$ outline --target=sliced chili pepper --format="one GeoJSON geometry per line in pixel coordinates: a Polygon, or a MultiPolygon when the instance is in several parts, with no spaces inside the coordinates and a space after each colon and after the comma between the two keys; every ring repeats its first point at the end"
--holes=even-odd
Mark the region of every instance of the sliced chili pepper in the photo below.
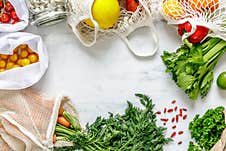
{"type": "Polygon", "coordinates": [[[176,100],[174,100],[170,103],[173,104],[177,103],[176,102],[176,100]]]}
{"type": "Polygon", "coordinates": [[[184,115],[183,118],[184,121],[187,117],[187,115],[184,115]]]}
{"type": "Polygon", "coordinates": [[[176,132],[173,132],[170,137],[172,138],[176,136],[176,132]]]}
{"type": "Polygon", "coordinates": [[[176,127],[176,125],[172,126],[172,129],[175,129],[176,127]]]}
{"type": "Polygon", "coordinates": [[[179,120],[179,116],[177,114],[176,116],[176,122],[178,123],[179,120]]]}
{"type": "Polygon", "coordinates": [[[177,111],[178,107],[176,105],[174,108],[174,111],[177,111]]]}
{"type": "Polygon", "coordinates": [[[161,114],[161,111],[157,111],[156,114],[161,114]]]}
{"type": "Polygon", "coordinates": [[[179,131],[178,134],[181,135],[185,132],[182,131],[179,131]]]}
{"type": "Polygon", "coordinates": [[[183,111],[187,111],[187,109],[185,108],[183,108],[183,111]]]}
{"type": "Polygon", "coordinates": [[[166,113],[167,109],[165,107],[164,109],[164,113],[166,113]]]}
{"type": "Polygon", "coordinates": [[[174,116],[171,120],[172,124],[175,120],[175,119],[174,116]]]}
{"type": "Polygon", "coordinates": [[[181,109],[179,110],[179,114],[182,118],[183,114],[182,112],[184,111],[181,109]]]}
{"type": "Polygon", "coordinates": [[[169,120],[166,118],[161,118],[160,120],[164,122],[167,122],[169,120]]]}
{"type": "Polygon", "coordinates": [[[167,113],[168,112],[169,113],[173,112],[173,109],[168,109],[167,113]]]}
{"type": "Polygon", "coordinates": [[[181,145],[182,143],[182,141],[178,142],[178,145],[181,145]]]}

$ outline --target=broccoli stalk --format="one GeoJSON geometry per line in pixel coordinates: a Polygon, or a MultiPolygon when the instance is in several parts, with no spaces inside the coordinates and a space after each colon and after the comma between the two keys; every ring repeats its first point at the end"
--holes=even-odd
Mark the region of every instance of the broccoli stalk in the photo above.
{"type": "Polygon", "coordinates": [[[219,60],[226,50],[226,41],[218,38],[209,38],[200,44],[192,45],[194,44],[189,43],[187,39],[185,40],[183,45],[175,52],[171,53],[164,51],[162,58],[163,62],[167,67],[166,71],[172,73],[173,79],[181,89],[183,89],[189,96],[193,100],[197,99],[199,92],[202,98],[206,96],[210,88],[213,81],[213,74],[214,68],[219,60]]]}

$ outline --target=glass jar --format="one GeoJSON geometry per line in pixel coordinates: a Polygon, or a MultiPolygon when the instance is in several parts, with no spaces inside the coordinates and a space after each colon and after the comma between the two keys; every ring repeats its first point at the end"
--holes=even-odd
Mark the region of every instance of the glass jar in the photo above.
{"type": "Polygon", "coordinates": [[[46,25],[50,25],[55,24],[64,20],[65,20],[66,16],[67,16],[66,7],[66,0],[26,0],[30,13],[31,24],[34,25],[39,26],[46,25]]]}

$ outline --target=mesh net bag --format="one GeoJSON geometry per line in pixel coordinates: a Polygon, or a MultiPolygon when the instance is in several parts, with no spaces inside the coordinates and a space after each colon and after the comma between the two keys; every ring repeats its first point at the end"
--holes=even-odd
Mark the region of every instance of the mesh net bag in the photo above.
{"type": "Polygon", "coordinates": [[[170,25],[171,24],[180,24],[184,23],[188,20],[190,22],[193,28],[191,32],[189,33],[184,34],[183,38],[185,38],[189,36],[195,32],[197,24],[198,25],[203,26],[208,28],[212,31],[209,34],[209,36],[218,37],[223,39],[226,40],[226,0],[162,0],[161,3],[161,11],[164,17],[170,25]]]}
{"type": "MultiPolygon", "coordinates": [[[[14,91],[1,91],[0,94],[0,143],[1,149],[4,148],[4,151],[17,150],[35,151],[42,150],[50,150],[53,146],[53,136],[58,115],[58,111],[61,105],[69,113],[74,116],[78,116],[76,111],[70,101],[68,97],[61,96],[56,99],[48,99],[33,90],[29,89],[14,91]]],[[[58,146],[64,144],[61,142],[57,142],[58,146]]]]}
{"type": "Polygon", "coordinates": [[[130,12],[125,9],[125,0],[119,0],[120,8],[121,8],[120,12],[120,16],[117,23],[113,27],[109,29],[104,30],[99,28],[98,23],[93,19],[92,14],[92,7],[94,0],[69,0],[68,5],[69,11],[68,22],[72,29],[75,34],[84,45],[89,47],[96,43],[97,40],[102,40],[110,37],[116,34],[125,42],[129,49],[134,54],[138,56],[151,56],[157,51],[158,47],[158,37],[156,36],[156,32],[153,24],[151,7],[152,5],[151,0],[139,0],[139,5],[135,12],[130,12]],[[147,51],[149,52],[144,52],[133,47],[130,40],[128,38],[129,35],[138,28],[142,27],[149,27],[152,35],[153,35],[154,45],[154,49],[147,51]],[[94,28],[89,27],[82,20],[90,18],[95,26],[94,28]]]}

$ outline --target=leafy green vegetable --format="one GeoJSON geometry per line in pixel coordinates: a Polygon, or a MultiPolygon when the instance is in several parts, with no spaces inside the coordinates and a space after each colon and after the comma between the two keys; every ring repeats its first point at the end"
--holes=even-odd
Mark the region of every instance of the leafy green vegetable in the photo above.
{"type": "Polygon", "coordinates": [[[226,127],[224,115],[223,110],[224,112],[224,107],[220,106],[215,109],[210,109],[201,117],[198,116],[200,115],[196,115],[193,120],[189,125],[189,129],[191,132],[191,137],[194,138],[198,145],[208,151],[209,150],[215,145],[220,138],[223,131],[226,127]]]}
{"type": "Polygon", "coordinates": [[[185,40],[185,44],[180,47],[177,51],[172,53],[165,51],[162,56],[162,60],[167,67],[166,72],[172,73],[172,77],[179,87],[187,93],[192,100],[197,99],[199,93],[201,94],[202,98],[206,96],[212,84],[213,80],[213,71],[215,66],[219,60],[226,50],[226,41],[222,40],[218,38],[209,38],[200,44],[194,45],[185,40]]]}
{"type": "Polygon", "coordinates": [[[66,138],[73,142],[74,146],[71,147],[55,148],[56,151],[69,151],[77,149],[81,149],[85,151],[163,151],[163,146],[172,140],[168,138],[165,138],[164,134],[165,128],[156,126],[156,115],[153,111],[154,106],[151,99],[148,96],[140,94],[136,94],[144,108],[142,109],[135,107],[132,103],[128,102],[128,106],[125,111],[124,115],[108,113],[111,115],[107,118],[98,117],[91,125],[87,124],[85,132],[78,131],[70,132],[72,131],[59,130],[59,126],[56,130],[56,132],[60,133],[64,133],[68,136],[66,138]]]}
{"type": "Polygon", "coordinates": [[[192,142],[190,142],[189,145],[189,147],[187,151],[202,151],[199,146],[196,145],[192,142]]]}

